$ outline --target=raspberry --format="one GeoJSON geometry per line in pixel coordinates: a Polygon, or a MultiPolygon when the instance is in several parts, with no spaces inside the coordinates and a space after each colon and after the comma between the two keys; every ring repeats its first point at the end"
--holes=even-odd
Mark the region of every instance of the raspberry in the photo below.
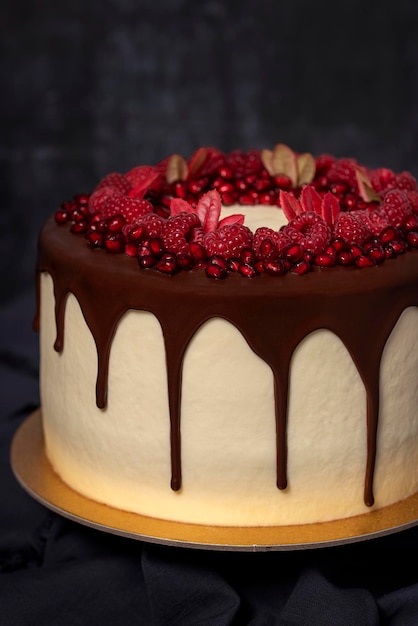
{"type": "Polygon", "coordinates": [[[370,230],[354,210],[353,212],[340,212],[336,217],[334,228],[333,237],[336,238],[342,237],[348,244],[358,244],[362,245],[372,234],[370,230]]]}
{"type": "Polygon", "coordinates": [[[348,184],[352,189],[357,190],[358,186],[357,184],[356,171],[357,162],[353,159],[339,159],[330,167],[327,173],[327,177],[330,182],[344,182],[348,184]]]}
{"type": "MultiPolygon", "coordinates": [[[[137,220],[134,225],[137,226],[143,226],[145,231],[146,236],[149,238],[155,238],[160,237],[163,227],[166,221],[163,217],[160,216],[155,213],[149,213],[141,217],[137,220]]],[[[132,228],[132,223],[123,227],[122,232],[126,235],[132,228]]]]}
{"type": "Polygon", "coordinates": [[[412,212],[418,214],[418,191],[408,191],[407,194],[408,200],[410,204],[412,212]]]}
{"type": "Polygon", "coordinates": [[[322,217],[313,211],[307,211],[299,214],[290,221],[283,231],[294,243],[299,243],[304,250],[318,255],[330,241],[331,233],[330,229],[322,217]]]}
{"type": "Polygon", "coordinates": [[[380,193],[384,191],[395,187],[395,175],[393,171],[387,168],[377,168],[371,172],[370,177],[371,184],[374,190],[380,193]]]}
{"type": "Polygon", "coordinates": [[[90,213],[96,213],[101,212],[111,197],[124,197],[122,193],[116,188],[112,186],[105,186],[98,188],[91,194],[88,205],[90,213]]]}
{"type": "Polygon", "coordinates": [[[395,178],[396,184],[396,188],[401,190],[408,191],[417,191],[418,187],[416,179],[408,172],[403,172],[396,175],[395,178]]]}
{"type": "Polygon", "coordinates": [[[398,228],[401,227],[406,216],[412,212],[412,209],[408,200],[408,196],[405,191],[393,189],[386,192],[383,197],[383,201],[379,209],[376,210],[377,215],[382,217],[388,219],[390,224],[398,228]]]}
{"type": "Polygon", "coordinates": [[[151,203],[144,199],[135,198],[119,195],[115,195],[110,197],[102,208],[103,217],[110,217],[116,214],[120,214],[125,217],[127,224],[131,224],[137,221],[141,217],[153,211],[153,207],[151,203]]]}
{"type": "Polygon", "coordinates": [[[122,174],[117,172],[113,172],[105,176],[99,183],[96,187],[94,191],[97,191],[105,187],[111,187],[119,192],[124,195],[128,193],[131,189],[131,184],[127,178],[122,174]]]}
{"type": "Polygon", "coordinates": [[[253,238],[253,242],[252,246],[258,257],[262,257],[263,242],[269,239],[272,241],[275,247],[276,251],[280,254],[289,243],[291,243],[291,239],[282,231],[274,231],[273,229],[266,227],[260,227],[256,229],[253,238]]]}
{"type": "Polygon", "coordinates": [[[209,256],[216,255],[220,255],[226,258],[238,257],[241,251],[245,248],[251,248],[253,236],[251,230],[242,224],[232,224],[223,226],[216,230],[207,233],[204,237],[203,244],[209,256]]]}
{"type": "Polygon", "coordinates": [[[250,151],[246,153],[236,150],[229,154],[227,158],[228,166],[230,167],[236,178],[243,178],[246,176],[253,174],[258,174],[263,169],[263,165],[261,159],[259,151],[255,150],[250,151]]]}
{"type": "Polygon", "coordinates": [[[194,213],[188,213],[184,212],[171,217],[165,222],[161,232],[161,238],[167,251],[177,254],[188,254],[190,249],[189,242],[192,237],[193,231],[195,228],[202,227],[198,216],[194,213]]]}
{"type": "Polygon", "coordinates": [[[374,236],[379,236],[383,229],[390,225],[390,221],[385,214],[381,214],[377,211],[371,211],[367,209],[357,210],[351,213],[356,215],[370,231],[374,236]]]}

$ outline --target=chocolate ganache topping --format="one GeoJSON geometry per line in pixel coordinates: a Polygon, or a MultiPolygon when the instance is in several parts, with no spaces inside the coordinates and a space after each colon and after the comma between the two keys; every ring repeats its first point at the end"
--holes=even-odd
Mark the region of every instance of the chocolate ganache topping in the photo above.
{"type": "Polygon", "coordinates": [[[187,346],[201,325],[213,317],[225,318],[240,331],[254,352],[270,366],[274,376],[277,443],[277,487],[284,490],[287,485],[287,452],[286,437],[290,363],[295,347],[310,333],[318,329],[328,329],[339,337],[351,355],[366,389],[367,401],[367,465],[365,470],[364,501],[369,506],[374,504],[373,487],[379,408],[379,381],[381,356],[386,342],[402,312],[409,306],[418,306],[418,250],[411,250],[379,265],[359,269],[355,266],[326,268],[315,267],[303,277],[290,272],[279,279],[265,272],[252,281],[234,272],[224,281],[208,279],[204,272],[186,271],[173,276],[150,270],[139,270],[137,260],[126,255],[111,255],[103,249],[91,250],[83,237],[73,237],[69,224],[57,226],[53,217],[47,221],[40,235],[37,270],[38,274],[38,307],[34,325],[39,330],[39,273],[48,272],[53,278],[56,308],[56,334],[55,349],[59,352],[65,349],[64,319],[67,294],[72,293],[78,301],[97,348],[98,367],[96,392],[97,406],[102,409],[107,405],[107,383],[109,356],[113,338],[120,319],[129,309],[148,311],[155,315],[161,326],[165,344],[169,403],[172,477],[171,486],[174,491],[181,488],[181,415],[182,363],[187,346]]]}

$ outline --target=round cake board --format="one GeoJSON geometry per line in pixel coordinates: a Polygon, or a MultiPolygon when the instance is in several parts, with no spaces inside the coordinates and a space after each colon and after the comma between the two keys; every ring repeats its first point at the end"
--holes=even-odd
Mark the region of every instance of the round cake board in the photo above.
{"type": "Polygon", "coordinates": [[[142,541],[191,548],[234,551],[263,551],[308,549],[339,545],[370,539],[407,529],[418,524],[418,493],[395,504],[354,517],[326,522],[291,526],[242,527],[210,526],[177,522],[154,518],[116,509],[87,498],[72,489],[62,481],[52,468],[45,454],[41,410],[37,410],[24,421],[15,433],[11,448],[11,465],[16,478],[21,485],[32,497],[51,510],[71,520],[102,531],[142,541]]]}

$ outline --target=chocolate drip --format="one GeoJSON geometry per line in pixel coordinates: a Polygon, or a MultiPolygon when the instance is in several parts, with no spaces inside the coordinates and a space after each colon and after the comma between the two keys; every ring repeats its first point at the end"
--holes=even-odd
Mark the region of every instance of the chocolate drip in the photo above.
{"type": "MultiPolygon", "coordinates": [[[[154,314],[160,323],[165,341],[170,421],[171,461],[172,472],[171,487],[175,490],[181,489],[181,395],[183,359],[187,346],[201,325],[213,317],[221,317],[236,326],[251,347],[271,368],[274,380],[277,444],[277,487],[284,490],[287,485],[287,412],[290,366],[294,350],[307,335],[318,329],[328,329],[339,337],[349,352],[364,384],[367,396],[367,456],[364,487],[364,502],[369,506],[374,504],[373,488],[376,454],[379,407],[379,382],[381,357],[386,341],[403,311],[410,306],[418,306],[418,251],[412,251],[378,266],[361,270],[350,268],[316,269],[303,277],[289,274],[280,278],[263,275],[251,280],[232,274],[224,281],[211,280],[202,272],[182,272],[174,277],[139,269],[135,260],[123,255],[113,256],[101,250],[92,251],[82,238],[72,235],[67,227],[57,225],[51,217],[40,235],[37,273],[47,272],[53,277],[57,334],[54,349],[61,351],[64,345],[64,318],[67,295],[72,292],[77,299],[95,342],[98,358],[96,401],[99,408],[106,407],[109,357],[113,338],[121,317],[130,309],[148,311],[154,314]]],[[[39,328],[39,295],[34,327],[39,328]]]]}

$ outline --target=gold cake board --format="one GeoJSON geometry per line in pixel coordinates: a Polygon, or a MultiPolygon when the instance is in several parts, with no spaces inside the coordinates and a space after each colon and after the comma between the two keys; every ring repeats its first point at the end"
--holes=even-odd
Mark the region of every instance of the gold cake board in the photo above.
{"type": "Polygon", "coordinates": [[[338,545],[374,538],[403,530],[418,524],[418,493],[398,503],[355,517],[327,522],[293,526],[235,527],[209,526],[168,521],[119,510],[86,498],[66,485],[53,470],[45,455],[41,411],[37,410],[24,421],[15,434],[11,448],[11,465],[18,482],[32,497],[51,510],[78,523],[106,532],[148,542],[201,549],[239,551],[262,551],[306,549],[338,545]]]}

